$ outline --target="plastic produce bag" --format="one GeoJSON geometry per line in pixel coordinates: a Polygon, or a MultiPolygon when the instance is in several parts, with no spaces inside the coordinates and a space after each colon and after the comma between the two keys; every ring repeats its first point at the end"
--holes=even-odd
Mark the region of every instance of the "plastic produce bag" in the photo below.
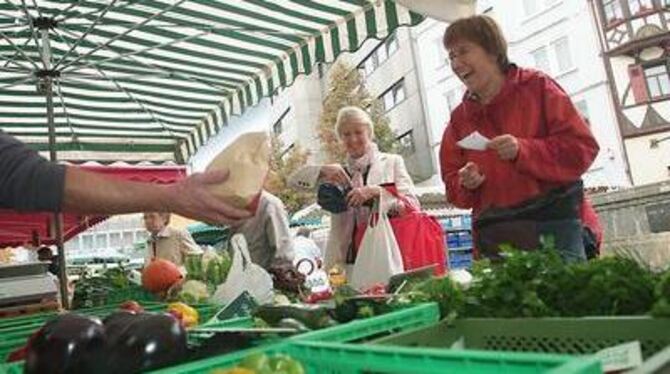
{"type": "Polygon", "coordinates": [[[378,283],[388,283],[390,277],[404,271],[402,256],[387,214],[391,205],[383,199],[384,194],[381,194],[377,205],[379,208],[377,213],[371,213],[370,216],[368,226],[362,239],[354,265],[350,282],[352,286],[358,289],[366,289],[378,283]]]}
{"type": "Polygon", "coordinates": [[[236,234],[231,239],[231,249],[233,253],[233,258],[231,267],[226,282],[218,286],[214,294],[211,299],[214,303],[226,305],[234,300],[241,294],[246,291],[255,299],[257,303],[262,304],[271,302],[273,298],[273,283],[270,274],[260,266],[251,261],[246,240],[242,234],[236,234]]]}
{"type": "Polygon", "coordinates": [[[225,169],[230,170],[230,176],[226,181],[212,188],[212,193],[224,199],[237,208],[246,209],[255,213],[262,188],[269,170],[270,152],[271,148],[268,134],[264,132],[253,132],[241,135],[218,155],[214,159],[207,167],[206,171],[225,169]]]}

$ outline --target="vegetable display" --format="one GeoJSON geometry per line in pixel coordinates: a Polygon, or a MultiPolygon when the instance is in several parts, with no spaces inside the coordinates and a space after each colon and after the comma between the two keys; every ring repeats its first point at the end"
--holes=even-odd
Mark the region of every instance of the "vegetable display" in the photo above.
{"type": "Polygon", "coordinates": [[[486,260],[475,263],[473,270],[473,280],[466,290],[448,278],[437,278],[415,285],[403,293],[413,302],[434,301],[439,303],[442,317],[468,317],[497,318],[615,316],[652,314],[656,316],[667,316],[670,297],[670,270],[659,276],[630,258],[614,257],[605,257],[582,263],[564,264],[555,251],[522,251],[508,250],[503,253],[503,261],[492,263],[486,260]]]}
{"type": "Polygon", "coordinates": [[[77,281],[73,296],[72,307],[75,309],[93,307],[107,305],[110,301],[115,303],[115,300],[109,300],[109,296],[119,291],[142,290],[139,286],[132,284],[129,280],[130,271],[121,266],[107,270],[99,276],[93,276],[86,272],[82,274],[81,278],[77,281]]]}
{"type": "Polygon", "coordinates": [[[147,265],[145,267],[142,273],[142,284],[145,289],[153,293],[159,293],[167,291],[171,287],[182,279],[182,275],[177,266],[173,263],[169,261],[161,259],[154,259],[147,265]]]}
{"type": "Polygon", "coordinates": [[[63,314],[46,323],[29,341],[25,348],[25,373],[47,374],[52,373],[83,373],[122,374],[137,373],[179,363],[186,359],[187,350],[186,341],[186,332],[175,318],[167,314],[145,313],[137,313],[121,310],[110,315],[102,322],[96,318],[70,313],[63,314]]]}
{"type": "Polygon", "coordinates": [[[652,314],[656,317],[661,317],[670,318],[670,268],[665,273],[660,276],[655,291],[655,295],[657,300],[652,310],[652,314]]]}
{"type": "Polygon", "coordinates": [[[246,356],[235,368],[229,369],[216,369],[209,374],[267,374],[304,374],[305,370],[300,362],[287,355],[281,354],[271,356],[261,353],[246,356]]]}

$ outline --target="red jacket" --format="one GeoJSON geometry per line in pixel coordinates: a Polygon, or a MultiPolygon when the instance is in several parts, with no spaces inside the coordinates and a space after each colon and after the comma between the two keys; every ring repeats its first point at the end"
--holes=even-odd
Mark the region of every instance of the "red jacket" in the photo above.
{"type": "Polygon", "coordinates": [[[480,104],[466,94],[461,104],[452,113],[450,122],[444,133],[440,153],[442,178],[446,185],[448,201],[461,208],[472,208],[474,218],[487,207],[509,207],[542,194],[551,189],[579,179],[596,157],[599,147],[589,129],[565,92],[554,80],[540,72],[513,66],[508,72],[504,85],[496,97],[487,105],[480,104]],[[477,130],[489,139],[504,134],[511,134],[519,140],[519,152],[515,161],[501,161],[494,150],[478,151],[461,149],[456,142],[477,130]],[[474,192],[459,185],[458,170],[469,161],[475,162],[487,179],[474,192]]]}

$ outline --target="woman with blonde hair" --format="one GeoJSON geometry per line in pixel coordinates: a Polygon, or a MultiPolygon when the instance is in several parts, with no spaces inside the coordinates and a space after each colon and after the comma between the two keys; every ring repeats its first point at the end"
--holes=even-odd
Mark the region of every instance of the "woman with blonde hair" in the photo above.
{"type": "Polygon", "coordinates": [[[339,110],[335,128],[338,139],[345,149],[347,156],[344,166],[337,164],[305,166],[290,177],[290,184],[296,188],[315,189],[322,183],[329,183],[349,191],[346,195],[346,205],[340,212],[332,213],[329,238],[327,242],[324,261],[327,269],[339,264],[352,263],[352,257],[347,254],[355,254],[354,241],[355,229],[357,225],[368,220],[372,202],[383,194],[384,201],[390,201],[393,207],[390,211],[400,214],[410,207],[383,188],[384,184],[394,184],[399,194],[413,207],[419,209],[419,202],[415,196],[413,183],[407,171],[403,158],[397,155],[380,152],[374,141],[374,127],[369,114],[359,107],[347,106],[339,110]]]}

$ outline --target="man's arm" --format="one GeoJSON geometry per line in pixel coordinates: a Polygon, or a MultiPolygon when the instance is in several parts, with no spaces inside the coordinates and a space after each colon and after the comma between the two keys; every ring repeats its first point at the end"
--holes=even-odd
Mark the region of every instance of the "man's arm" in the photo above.
{"type": "Polygon", "coordinates": [[[177,183],[166,185],[128,181],[90,172],[71,166],[57,165],[49,162],[15,138],[0,131],[0,207],[31,211],[60,211],[87,214],[102,214],[106,215],[147,211],[161,211],[172,212],[194,219],[215,223],[226,223],[236,220],[248,218],[251,213],[233,207],[210,192],[211,186],[224,182],[228,177],[228,171],[217,171],[193,175],[177,183]]]}
{"type": "Polygon", "coordinates": [[[116,214],[149,211],[158,211],[173,212],[183,216],[207,222],[218,223],[226,223],[240,219],[248,218],[251,213],[233,207],[211,194],[209,190],[211,186],[224,182],[228,177],[228,172],[216,171],[203,174],[195,174],[177,183],[165,185],[128,181],[82,170],[76,167],[67,167],[65,175],[65,185],[62,206],[63,211],[87,214],[116,214]]]}
{"type": "Polygon", "coordinates": [[[13,137],[0,131],[0,206],[25,211],[31,210],[52,211],[58,211],[61,205],[65,172],[65,166],[52,164],[43,158],[36,152],[13,137]]]}

